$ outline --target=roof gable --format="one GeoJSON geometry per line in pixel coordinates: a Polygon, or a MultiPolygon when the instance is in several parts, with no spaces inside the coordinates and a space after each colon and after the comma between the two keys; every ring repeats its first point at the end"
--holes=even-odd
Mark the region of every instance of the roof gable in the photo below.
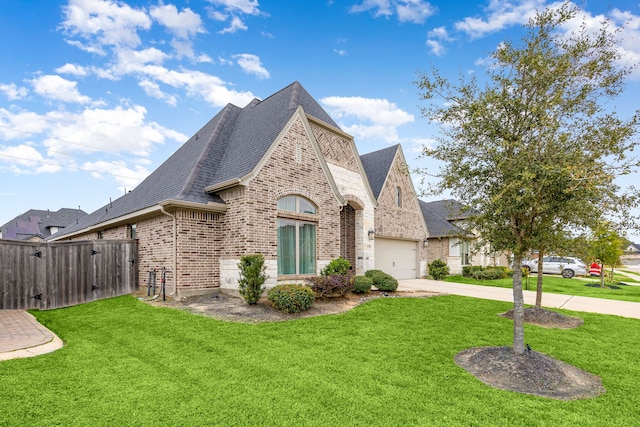
{"type": "Polygon", "coordinates": [[[370,184],[374,197],[378,199],[391,168],[393,161],[400,146],[399,144],[390,147],[359,156],[370,184]]]}
{"type": "Polygon", "coordinates": [[[317,120],[339,129],[337,125],[297,81],[261,101],[255,99],[243,108],[228,104],[160,166],[132,191],[96,210],[64,233],[80,232],[94,226],[156,207],[170,200],[193,204],[208,205],[225,203],[218,195],[211,193],[208,189],[218,187],[228,182],[238,182],[256,169],[276,139],[299,108],[317,120]]]}
{"type": "Polygon", "coordinates": [[[457,219],[462,219],[459,212],[463,209],[463,205],[453,199],[430,202],[426,202],[419,200],[421,210],[428,232],[429,237],[446,237],[466,235],[469,234],[451,222],[457,219]]]}

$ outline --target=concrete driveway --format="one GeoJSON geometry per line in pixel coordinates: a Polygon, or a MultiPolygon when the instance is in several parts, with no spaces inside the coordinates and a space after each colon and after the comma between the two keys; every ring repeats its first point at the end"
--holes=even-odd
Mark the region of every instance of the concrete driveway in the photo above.
{"type": "MultiPolygon", "coordinates": [[[[558,308],[570,310],[621,316],[631,318],[640,319],[640,303],[587,297],[556,294],[543,293],[542,300],[542,306],[549,308],[558,308]]],[[[508,302],[513,302],[513,294],[512,289],[487,286],[472,285],[424,279],[399,280],[398,291],[408,291],[415,290],[426,291],[508,302]]],[[[523,291],[525,304],[535,305],[536,291],[523,291]]]]}

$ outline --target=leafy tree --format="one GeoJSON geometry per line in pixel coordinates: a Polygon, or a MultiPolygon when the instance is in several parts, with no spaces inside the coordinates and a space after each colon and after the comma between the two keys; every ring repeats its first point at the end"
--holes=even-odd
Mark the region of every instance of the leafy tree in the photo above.
{"type": "Polygon", "coordinates": [[[611,266],[611,279],[613,280],[614,267],[620,264],[620,258],[623,253],[623,241],[615,230],[613,230],[606,225],[602,225],[596,229],[590,246],[592,255],[595,259],[600,261],[602,274],[601,275],[601,287],[604,287],[604,270],[605,264],[611,266]]]}
{"type": "Polygon", "coordinates": [[[487,70],[487,84],[481,89],[476,76],[468,80],[462,77],[457,85],[451,83],[436,70],[429,74],[421,74],[417,84],[424,100],[439,99],[441,103],[431,102],[422,112],[431,121],[443,124],[437,146],[423,149],[423,155],[441,161],[440,180],[433,188],[434,193],[447,191],[475,212],[469,222],[485,241],[490,241],[497,250],[513,253],[514,334],[513,351],[518,354],[524,353],[524,313],[521,262],[524,254],[539,247],[550,226],[559,231],[572,227],[581,228],[592,224],[605,214],[627,213],[621,208],[635,202],[633,191],[621,195],[614,181],[618,174],[636,170],[637,160],[626,157],[639,143],[632,139],[639,127],[640,111],[625,121],[620,119],[601,102],[622,93],[625,78],[631,69],[619,66],[615,36],[605,21],[595,33],[584,24],[567,35],[560,32],[561,26],[576,17],[579,10],[569,2],[559,7],[538,12],[525,27],[527,31],[520,46],[505,41],[490,55],[493,62],[487,70]]]}

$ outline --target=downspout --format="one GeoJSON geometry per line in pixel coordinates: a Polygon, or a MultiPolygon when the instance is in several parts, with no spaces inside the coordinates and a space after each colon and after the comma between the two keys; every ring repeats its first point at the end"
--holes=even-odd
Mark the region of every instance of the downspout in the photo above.
{"type": "Polygon", "coordinates": [[[177,226],[177,219],[175,214],[171,214],[165,210],[165,206],[160,206],[162,213],[172,218],[173,222],[173,244],[172,269],[174,280],[174,284],[173,291],[169,295],[175,296],[173,297],[178,299],[177,286],[177,226]]]}

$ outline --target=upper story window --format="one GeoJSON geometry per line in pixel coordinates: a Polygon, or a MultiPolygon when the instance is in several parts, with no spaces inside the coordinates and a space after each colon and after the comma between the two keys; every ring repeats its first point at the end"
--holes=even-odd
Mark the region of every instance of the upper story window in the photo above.
{"type": "Polygon", "coordinates": [[[398,207],[402,207],[402,193],[400,187],[396,187],[395,201],[395,205],[398,207]]]}
{"type": "Polygon", "coordinates": [[[137,224],[131,224],[130,227],[130,238],[132,239],[136,239],[137,237],[137,224]]]}
{"type": "Polygon", "coordinates": [[[316,208],[314,204],[308,200],[300,196],[290,195],[291,196],[286,196],[278,200],[277,204],[277,208],[280,210],[290,211],[292,212],[310,214],[316,214],[316,208]]]}

